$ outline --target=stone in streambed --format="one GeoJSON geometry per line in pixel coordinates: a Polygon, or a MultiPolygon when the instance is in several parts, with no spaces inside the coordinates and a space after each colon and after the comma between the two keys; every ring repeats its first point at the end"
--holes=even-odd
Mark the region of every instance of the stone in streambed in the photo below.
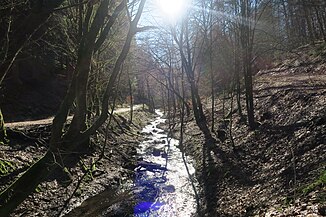
{"type": "Polygon", "coordinates": [[[160,149],[154,148],[152,152],[153,156],[160,156],[160,155],[162,151],[160,149]]]}
{"type": "Polygon", "coordinates": [[[154,140],[154,142],[152,143],[157,144],[161,144],[161,141],[159,140],[154,140]]]}
{"type": "Polygon", "coordinates": [[[163,189],[165,191],[169,193],[171,193],[175,192],[175,187],[172,185],[166,185],[168,186],[164,186],[163,189]]]}
{"type": "Polygon", "coordinates": [[[123,166],[123,168],[130,170],[133,170],[138,166],[134,163],[136,162],[128,161],[130,162],[126,162],[123,166]]]}
{"type": "Polygon", "coordinates": [[[138,166],[141,171],[141,168],[145,168],[148,171],[162,170],[165,171],[167,170],[167,168],[162,166],[159,164],[154,163],[145,161],[141,161],[143,162],[140,162],[139,161],[138,166]]]}
{"type": "Polygon", "coordinates": [[[161,157],[166,159],[168,156],[169,155],[165,152],[164,151],[161,155],[161,157]]]}
{"type": "Polygon", "coordinates": [[[141,135],[145,136],[149,136],[154,134],[151,132],[141,132],[141,135]]]}

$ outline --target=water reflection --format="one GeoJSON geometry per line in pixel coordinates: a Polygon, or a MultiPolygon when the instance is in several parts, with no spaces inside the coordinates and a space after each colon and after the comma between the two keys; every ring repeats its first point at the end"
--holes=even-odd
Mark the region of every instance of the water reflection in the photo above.
{"type": "MultiPolygon", "coordinates": [[[[195,201],[188,175],[183,163],[180,150],[177,147],[179,141],[172,138],[168,138],[165,132],[157,127],[161,123],[166,122],[162,117],[163,113],[156,111],[158,117],[150,124],[146,126],[143,130],[148,136],[148,140],[142,143],[138,151],[142,160],[138,162],[138,166],[135,170],[134,188],[138,202],[134,207],[134,216],[139,217],[151,216],[155,217],[182,216],[182,217],[191,216],[195,211],[195,201]]],[[[190,172],[194,174],[194,169],[190,164],[190,172]]]]}

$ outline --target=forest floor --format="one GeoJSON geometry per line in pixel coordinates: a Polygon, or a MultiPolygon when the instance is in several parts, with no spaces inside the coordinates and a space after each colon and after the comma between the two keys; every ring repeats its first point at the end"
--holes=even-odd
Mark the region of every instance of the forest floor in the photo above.
{"type": "MultiPolygon", "coordinates": [[[[215,107],[215,119],[219,120],[215,128],[215,135],[218,141],[216,145],[220,151],[218,155],[211,152],[209,156],[209,178],[203,177],[202,150],[203,138],[193,119],[188,119],[186,124],[185,139],[190,155],[194,156],[196,162],[196,170],[202,187],[201,198],[207,198],[208,202],[203,200],[203,205],[208,204],[217,208],[212,212],[207,214],[207,216],[309,216],[326,216],[326,62],[321,58],[312,58],[312,55],[305,56],[303,50],[298,57],[286,59],[271,69],[258,73],[254,78],[254,90],[255,116],[259,125],[256,130],[250,131],[238,113],[233,113],[233,118],[229,117],[223,120],[223,116],[230,114],[230,97],[225,100],[225,108],[223,113],[222,106],[223,101],[219,99],[215,107]],[[208,186],[206,192],[204,182],[208,186]]],[[[210,104],[209,100],[204,103],[208,121],[211,123],[210,104]]],[[[234,100],[233,109],[237,107],[234,100]]]]}
{"type": "MultiPolygon", "coordinates": [[[[96,135],[92,137],[90,150],[88,150],[84,153],[76,153],[75,158],[67,165],[63,168],[57,170],[43,182],[39,186],[15,211],[11,216],[59,216],[59,213],[64,214],[78,206],[88,198],[100,193],[105,194],[108,199],[106,206],[112,205],[112,201],[118,203],[131,197],[127,194],[120,194],[122,183],[127,182],[132,177],[134,168],[137,162],[136,155],[136,147],[144,138],[140,130],[153,118],[151,114],[136,105],[133,118],[133,124],[128,123],[129,114],[125,108],[117,109],[116,114],[108,130],[108,139],[105,143],[105,129],[100,129],[96,135]],[[105,144],[105,156],[96,165],[92,165],[99,157],[104,145],[105,144]],[[76,188],[80,180],[80,186],[76,188]]],[[[34,121],[28,121],[14,124],[8,124],[7,128],[10,145],[0,145],[0,191],[10,184],[34,162],[42,156],[46,152],[50,135],[51,123],[51,118],[34,121]]],[[[115,212],[121,212],[121,209],[111,210],[113,217],[115,212]]],[[[83,216],[87,216],[85,211],[83,216]]]]}

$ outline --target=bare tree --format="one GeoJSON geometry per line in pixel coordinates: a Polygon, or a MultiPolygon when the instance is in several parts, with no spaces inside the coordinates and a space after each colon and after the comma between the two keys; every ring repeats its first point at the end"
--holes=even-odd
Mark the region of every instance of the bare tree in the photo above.
{"type": "Polygon", "coordinates": [[[110,16],[108,16],[108,11],[112,3],[110,0],[104,0],[97,3],[99,5],[93,5],[93,2],[89,2],[88,8],[86,14],[94,12],[95,16],[86,19],[89,21],[89,28],[85,29],[84,35],[82,36],[78,59],[78,64],[72,82],[65,98],[58,112],[53,121],[49,149],[43,157],[35,163],[21,176],[4,191],[0,194],[0,203],[3,204],[0,210],[0,216],[6,216],[16,208],[37,186],[46,177],[52,172],[54,168],[61,166],[59,159],[65,159],[94,133],[106,120],[108,116],[108,102],[112,93],[122,65],[128,53],[133,37],[139,30],[137,25],[142,13],[146,0],[142,0],[138,3],[134,2],[138,7],[136,13],[130,15],[130,23],[128,32],[122,49],[115,63],[109,80],[102,98],[101,114],[94,121],[90,127],[85,128],[86,108],[86,94],[85,90],[87,83],[89,72],[89,65],[97,43],[104,43],[99,41],[103,36],[109,32],[100,31],[103,24],[109,25],[108,28],[114,24],[118,16],[126,7],[126,1],[120,1],[110,16]],[[75,100],[77,105],[77,110],[73,118],[71,125],[66,133],[63,133],[68,113],[71,108],[75,100]]]}
{"type": "MultiPolygon", "coordinates": [[[[20,8],[25,7],[30,2],[16,1],[3,2],[8,4],[2,4],[0,9],[3,14],[1,18],[0,24],[2,24],[2,28],[0,28],[0,33],[1,39],[3,39],[0,43],[2,46],[0,52],[0,89],[4,80],[11,68],[16,59],[23,49],[35,35],[39,32],[41,28],[51,15],[54,9],[61,5],[64,0],[56,0],[51,2],[51,4],[43,4],[42,1],[31,1],[30,8],[24,13],[26,14],[24,19],[22,19],[22,23],[17,24],[17,20],[14,20],[13,12],[16,8],[20,8]]],[[[6,142],[6,134],[5,129],[4,118],[0,107],[0,142],[6,142]]]]}
{"type": "Polygon", "coordinates": [[[252,60],[253,38],[253,32],[250,19],[251,19],[252,9],[250,0],[242,0],[240,7],[242,20],[240,33],[240,37],[242,49],[242,54],[243,66],[246,94],[246,104],[249,127],[252,129],[255,129],[254,106],[253,97],[252,64],[252,60]]]}

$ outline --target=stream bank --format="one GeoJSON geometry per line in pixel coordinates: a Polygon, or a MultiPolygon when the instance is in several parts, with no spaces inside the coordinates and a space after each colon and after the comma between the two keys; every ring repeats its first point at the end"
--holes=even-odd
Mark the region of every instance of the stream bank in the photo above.
{"type": "MultiPolygon", "coordinates": [[[[58,216],[63,207],[67,205],[62,213],[63,214],[79,205],[88,198],[107,190],[119,188],[125,180],[132,179],[134,166],[137,162],[136,154],[137,152],[136,148],[139,143],[144,140],[144,136],[141,131],[148,121],[154,116],[145,110],[138,110],[134,112],[133,124],[128,123],[129,113],[117,114],[115,120],[113,120],[108,132],[108,140],[105,149],[105,157],[91,169],[92,162],[98,159],[103,145],[105,132],[104,128],[100,129],[96,135],[92,136],[90,150],[83,153],[76,153],[75,158],[72,163],[57,171],[40,184],[33,194],[28,197],[14,212],[11,216],[58,216]],[[91,172],[84,176],[80,186],[71,199],[66,205],[67,200],[71,197],[80,179],[89,167],[91,172]]],[[[5,159],[8,163],[7,170],[0,174],[0,190],[2,190],[11,183],[33,163],[43,155],[47,149],[47,143],[50,137],[51,124],[41,124],[9,129],[9,134],[10,144],[6,145],[0,146],[0,159],[5,159]]]]}
{"type": "MultiPolygon", "coordinates": [[[[186,120],[185,135],[184,141],[187,146],[188,153],[194,157],[197,175],[201,188],[202,207],[206,207],[208,201],[212,204],[215,210],[215,214],[206,216],[303,216],[313,217],[326,216],[326,142],[326,75],[321,72],[314,74],[304,69],[297,69],[293,75],[293,70],[285,70],[280,67],[255,76],[255,107],[256,119],[260,125],[252,132],[237,112],[233,114],[233,119],[228,118],[223,121],[222,117],[230,112],[230,98],[226,99],[224,105],[225,113],[223,113],[223,100],[221,96],[217,99],[215,110],[216,126],[213,135],[217,140],[216,147],[220,150],[221,156],[210,153],[210,173],[209,177],[203,175],[203,164],[202,145],[205,141],[195,122],[191,117],[186,120]],[[204,191],[205,187],[215,193],[207,198],[204,191]],[[224,132],[226,137],[221,140],[217,139],[220,132],[224,132]]],[[[205,113],[209,123],[211,123],[211,117],[210,98],[204,103],[205,113]]],[[[177,124],[176,129],[180,128],[177,124]]]]}

